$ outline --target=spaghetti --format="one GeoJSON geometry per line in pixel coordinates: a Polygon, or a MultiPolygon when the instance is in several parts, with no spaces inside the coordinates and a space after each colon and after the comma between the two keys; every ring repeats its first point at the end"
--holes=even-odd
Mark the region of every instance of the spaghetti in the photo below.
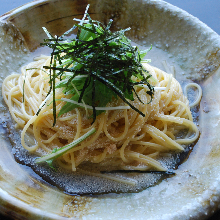
{"type": "MultiPolygon", "coordinates": [[[[93,128],[96,128],[96,133],[57,159],[58,164],[63,167],[75,171],[78,166],[84,162],[117,164],[117,166],[123,169],[156,170],[166,170],[158,160],[161,153],[166,152],[184,151],[184,146],[192,143],[199,137],[199,132],[193,121],[189,106],[189,101],[183,94],[181,87],[177,80],[170,74],[144,63],[143,65],[155,79],[151,82],[155,87],[165,87],[164,91],[159,89],[155,91],[152,102],[149,103],[150,97],[146,94],[147,88],[143,86],[135,86],[136,92],[143,102],[142,104],[137,98],[131,103],[137,108],[146,115],[142,116],[128,106],[120,99],[115,99],[104,108],[105,112],[97,116],[95,122],[91,125],[92,119],[87,117],[88,113],[91,109],[87,106],[83,104],[77,108],[58,117],[55,126],[53,126],[53,114],[52,97],[47,95],[50,87],[49,82],[49,73],[42,67],[50,64],[51,57],[47,56],[40,56],[27,65],[21,68],[21,74],[13,74],[9,76],[3,81],[2,94],[12,116],[19,128],[22,128],[21,137],[21,142],[24,148],[31,152],[36,152],[42,156],[51,152],[56,148],[60,148],[74,141],[93,128]],[[36,115],[40,107],[41,111],[36,115]]],[[[56,108],[58,112],[69,99],[68,94],[66,97],[61,89],[56,89],[56,108]]]]}

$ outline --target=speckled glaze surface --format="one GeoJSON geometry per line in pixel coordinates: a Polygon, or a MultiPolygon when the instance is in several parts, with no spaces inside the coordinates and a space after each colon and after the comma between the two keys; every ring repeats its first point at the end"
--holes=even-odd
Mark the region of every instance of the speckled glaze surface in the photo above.
{"type": "MultiPolygon", "coordinates": [[[[0,212],[18,219],[137,219],[160,220],[171,220],[206,219],[220,204],[220,140],[219,136],[220,128],[220,74],[220,37],[213,31],[197,19],[185,12],[163,1],[154,0],[41,0],[37,0],[12,11],[0,17],[0,84],[4,77],[12,72],[19,72],[19,69],[37,49],[45,37],[42,27],[46,27],[51,33],[60,35],[74,24],[72,18],[82,18],[87,4],[90,4],[89,12],[92,18],[107,23],[110,18],[114,19],[113,30],[130,27],[129,37],[135,42],[143,46],[148,46],[152,44],[156,52],[152,51],[154,58],[153,64],[160,67],[161,59],[165,59],[176,66],[178,80],[184,82],[194,81],[200,84],[203,90],[203,96],[200,105],[200,110],[198,124],[201,133],[198,141],[188,158],[177,170],[175,176],[165,179],[159,184],[149,188],[139,193],[121,194],[109,194],[97,196],[70,196],[51,186],[32,173],[29,169],[16,163],[11,152],[11,144],[4,130],[5,123],[1,120],[0,133],[1,150],[0,157],[0,212]]],[[[7,117],[7,110],[1,97],[0,104],[1,116],[7,117]]]]}

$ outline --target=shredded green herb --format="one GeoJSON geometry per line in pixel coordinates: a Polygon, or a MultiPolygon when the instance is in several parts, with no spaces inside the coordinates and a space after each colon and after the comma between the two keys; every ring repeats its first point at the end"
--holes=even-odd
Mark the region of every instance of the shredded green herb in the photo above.
{"type": "Polygon", "coordinates": [[[67,152],[79,144],[97,131],[95,130],[97,129],[93,128],[92,129],[79,138],[73,141],[73,142],[58,149],[57,148],[53,149],[52,153],[49,154],[38,158],[34,161],[37,163],[47,162],[51,168],[53,168],[53,164],[52,166],[53,161],[67,152]]]}
{"type": "MultiPolygon", "coordinates": [[[[142,102],[135,91],[134,85],[143,84],[147,85],[149,89],[146,93],[152,98],[154,93],[154,88],[150,84],[148,79],[152,76],[143,67],[141,63],[143,58],[149,50],[141,51],[136,46],[132,46],[130,41],[124,34],[131,29],[129,28],[111,33],[110,28],[113,21],[111,19],[106,27],[98,21],[92,20],[87,11],[82,20],[74,19],[80,22],[76,24],[69,30],[61,36],[53,36],[44,28],[49,38],[44,40],[42,44],[52,48],[51,59],[50,66],[44,66],[45,69],[49,69],[50,77],[50,89],[48,95],[53,91],[53,109],[54,123],[55,125],[57,116],[56,109],[55,89],[62,88],[65,95],[71,95],[70,99],[79,103],[83,102],[87,105],[92,106],[92,111],[93,123],[96,119],[96,116],[103,112],[103,110],[97,110],[96,107],[105,107],[113,98],[117,99],[120,98],[129,106],[143,116],[146,116],[129,101],[134,101],[134,93],[141,103],[142,102]],[[66,35],[70,33],[78,27],[76,38],[70,40],[66,35]],[[136,77],[137,81],[132,80],[132,76],[136,77]],[[55,84],[56,79],[60,79],[59,83],[55,84]]],[[[81,106],[67,101],[58,113],[58,117],[63,114],[81,106]]]]}

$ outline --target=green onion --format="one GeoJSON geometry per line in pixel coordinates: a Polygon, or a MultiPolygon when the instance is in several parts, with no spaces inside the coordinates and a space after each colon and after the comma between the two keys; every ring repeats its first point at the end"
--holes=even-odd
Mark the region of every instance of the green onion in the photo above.
{"type": "Polygon", "coordinates": [[[61,156],[67,152],[80,143],[90,136],[96,132],[96,130],[97,129],[93,128],[92,129],[76,140],[69,144],[61,148],[57,149],[58,148],[53,149],[52,153],[49,154],[36,159],[35,160],[36,163],[49,162],[47,163],[52,164],[52,161],[61,156]]]}

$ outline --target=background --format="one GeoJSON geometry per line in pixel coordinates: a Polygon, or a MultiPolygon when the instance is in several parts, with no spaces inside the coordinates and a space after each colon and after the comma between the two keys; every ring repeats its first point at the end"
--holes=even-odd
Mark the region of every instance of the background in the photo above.
{"type": "MultiPolygon", "coordinates": [[[[166,2],[170,3],[186,11],[199,19],[206,24],[216,32],[220,35],[220,0],[166,0],[166,2]]],[[[18,7],[31,1],[32,0],[0,0],[1,5],[0,10],[0,15],[1,15],[13,9],[18,7]]],[[[216,213],[210,218],[207,220],[220,220],[220,210],[216,213]]],[[[4,220],[8,220],[11,219],[0,215],[0,219],[4,220]]]]}

